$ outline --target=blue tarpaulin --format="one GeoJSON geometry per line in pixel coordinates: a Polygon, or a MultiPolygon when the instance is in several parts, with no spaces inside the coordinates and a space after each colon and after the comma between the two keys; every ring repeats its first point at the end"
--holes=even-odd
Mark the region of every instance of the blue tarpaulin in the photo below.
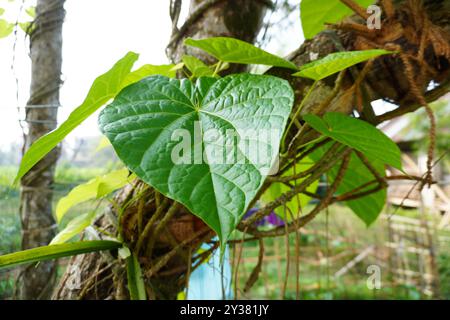
{"type": "MultiPolygon", "coordinates": [[[[188,292],[187,296],[188,300],[217,300],[232,299],[232,290],[231,281],[232,275],[229,257],[229,250],[227,246],[225,253],[225,257],[223,266],[220,265],[220,250],[216,250],[209,260],[200,266],[191,274],[189,284],[188,292]]],[[[208,249],[208,247],[204,245],[203,249],[208,249]]]]}

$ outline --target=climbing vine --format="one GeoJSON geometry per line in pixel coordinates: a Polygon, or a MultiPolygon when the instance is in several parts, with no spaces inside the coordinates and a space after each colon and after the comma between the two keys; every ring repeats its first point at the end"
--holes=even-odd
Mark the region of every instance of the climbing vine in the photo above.
{"type": "MultiPolygon", "coordinates": [[[[56,214],[59,222],[72,206],[91,199],[109,200],[116,213],[113,230],[97,230],[97,236],[104,240],[65,243],[96,221],[97,211],[77,217],[46,247],[0,257],[0,268],[25,263],[82,253],[120,248],[117,259],[126,261],[129,295],[133,299],[152,298],[154,292],[146,287],[145,281],[159,274],[176,274],[178,266],[170,269],[170,261],[181,252],[188,274],[200,265],[219,247],[223,249],[230,242],[260,240],[260,258],[264,249],[260,238],[278,236],[297,231],[333,202],[343,202],[368,226],[376,220],[386,201],[386,188],[390,180],[409,179],[420,181],[422,185],[431,184],[436,124],[429,102],[449,90],[445,80],[432,90],[427,90],[427,79],[435,72],[425,59],[426,47],[442,62],[450,59],[448,39],[438,35],[438,29],[421,11],[417,1],[407,1],[408,5],[396,10],[390,1],[380,1],[385,13],[382,30],[373,30],[356,23],[341,20],[353,12],[364,21],[369,17],[364,7],[372,1],[331,1],[337,10],[328,10],[325,21],[313,19],[312,7],[318,2],[303,0],[302,5],[302,24],[307,37],[312,38],[325,27],[324,22],[333,23],[323,34],[346,31],[357,34],[353,51],[344,51],[341,42],[336,42],[337,52],[321,57],[312,57],[309,62],[299,65],[240,40],[227,37],[196,39],[187,38],[183,44],[205,52],[216,59],[211,65],[191,55],[185,55],[173,64],[158,66],[148,64],[131,71],[139,55],[131,52],[118,61],[110,70],[95,80],[85,100],[59,128],[35,142],[23,158],[16,180],[20,178],[89,116],[113,99],[99,114],[99,128],[109,141],[123,164],[123,168],[76,187],[58,204],[56,214]],[[427,175],[417,178],[406,174],[387,176],[386,167],[402,170],[401,153],[397,145],[375,125],[421,107],[425,107],[431,124],[427,175]],[[394,60],[403,65],[403,75],[409,85],[408,105],[377,116],[370,105],[370,92],[364,83],[375,67],[394,60]],[[264,65],[271,68],[267,74],[241,73],[221,76],[231,64],[264,65]],[[316,89],[332,78],[335,88],[318,104],[313,101],[316,89]],[[269,229],[259,228],[258,221],[274,213],[283,222],[269,229]],[[295,78],[309,79],[309,86],[301,100],[296,99],[295,78]],[[404,36],[416,46],[413,50],[392,41],[392,34],[404,36]],[[325,173],[330,181],[324,195],[317,191],[318,181],[325,173]],[[129,189],[122,198],[112,197],[113,192],[124,187],[129,189]],[[408,27],[422,25],[420,36],[413,36],[408,27]],[[304,205],[313,199],[318,203],[307,213],[304,205]],[[205,241],[214,243],[208,251],[198,250],[205,241]],[[349,75],[352,80],[342,95],[341,90],[349,75]],[[172,248],[160,255],[162,243],[172,248]],[[233,236],[238,229],[245,237],[241,240],[233,236]],[[289,79],[278,76],[273,70],[281,70],[289,79]],[[413,66],[420,66],[418,75],[413,66]]],[[[247,291],[255,281],[261,267],[261,258],[246,285],[247,291]]],[[[177,280],[180,286],[187,281],[182,277],[177,280]]]]}

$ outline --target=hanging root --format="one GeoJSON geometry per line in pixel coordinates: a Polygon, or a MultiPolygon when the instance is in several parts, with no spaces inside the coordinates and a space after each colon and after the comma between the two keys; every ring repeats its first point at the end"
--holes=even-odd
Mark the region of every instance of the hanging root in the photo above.
{"type": "MultiPolygon", "coordinates": [[[[445,79],[439,77],[444,59],[450,60],[450,38],[441,28],[430,21],[418,0],[407,0],[404,6],[395,9],[391,0],[379,0],[383,10],[382,30],[369,30],[365,24],[347,21],[333,26],[327,32],[335,34],[338,39],[336,50],[359,50],[380,48],[397,51],[395,55],[383,57],[365,64],[363,68],[355,66],[338,74],[333,87],[314,107],[315,114],[322,115],[328,111],[352,112],[356,108],[363,119],[375,125],[387,119],[375,115],[370,105],[371,94],[375,91],[378,98],[382,93],[373,86],[371,78],[379,66],[398,58],[403,68],[393,69],[392,84],[406,87],[382,96],[391,100],[419,104],[424,107],[430,122],[430,132],[426,175],[417,178],[423,185],[432,183],[433,156],[436,143],[436,119],[424,96],[430,77],[437,82],[445,79]],[[351,35],[352,45],[346,44],[342,33],[351,35]]],[[[297,231],[332,203],[357,199],[387,187],[387,180],[397,177],[381,177],[362,154],[356,153],[374,176],[374,180],[338,196],[334,194],[343,178],[349,164],[351,149],[336,142],[310,169],[295,173],[295,165],[305,159],[313,152],[331,140],[311,138],[311,130],[300,119],[293,119],[294,124],[284,143],[287,148],[280,158],[280,170],[278,174],[267,178],[250,207],[254,206],[264,192],[274,183],[286,184],[290,189],[273,201],[261,206],[255,214],[239,224],[238,229],[243,233],[242,240],[231,240],[241,244],[235,251],[234,268],[235,296],[238,297],[238,272],[244,241],[259,241],[258,261],[246,283],[243,292],[248,292],[257,281],[262,268],[264,253],[263,237],[285,236],[287,246],[289,234],[297,231]],[[269,230],[259,230],[254,223],[278,208],[288,210],[286,204],[302,193],[318,199],[319,203],[309,213],[294,218],[292,222],[269,230]],[[339,166],[339,172],[329,187],[325,196],[309,193],[308,187],[335,166],[339,166]],[[294,174],[285,174],[294,167],[294,174]]],[[[120,235],[127,245],[139,258],[149,298],[177,298],[172,295],[187,287],[190,274],[216,250],[219,244],[215,242],[208,251],[198,253],[201,243],[210,242],[214,235],[211,229],[181,205],[165,197],[138,179],[127,196],[114,202],[124,204],[121,208],[115,207],[120,235]]],[[[118,260],[113,272],[105,273],[102,268],[109,263],[102,263],[82,285],[82,297],[90,296],[101,281],[113,288],[107,292],[114,300],[127,298],[126,281],[123,263],[118,260]]],[[[176,30],[180,1],[173,0],[172,16],[175,33],[171,44],[178,42],[185,29],[176,30]]],[[[368,18],[367,12],[353,0],[340,0],[358,15],[357,21],[368,18]]],[[[282,288],[283,297],[287,286],[287,277],[282,288]]],[[[388,92],[388,85],[381,89],[388,92]]],[[[289,271],[289,256],[286,275],[289,271]]]]}
{"type": "MultiPolygon", "coordinates": [[[[187,270],[193,270],[197,265],[190,268],[195,262],[206,259],[205,255],[196,254],[201,244],[210,240],[213,236],[212,230],[198,218],[193,215],[179,203],[165,197],[155,190],[138,179],[125,199],[117,199],[116,203],[123,203],[122,208],[114,207],[120,221],[119,233],[126,243],[128,248],[137,255],[145,278],[146,288],[149,298],[159,298],[172,299],[174,293],[180,292],[186,284],[186,278],[183,284],[179,280],[187,270]]],[[[114,287],[126,287],[126,282],[122,281],[125,273],[114,278],[114,287]]],[[[121,291],[126,293],[126,289],[117,291],[113,299],[123,298],[121,291]]]]}
{"type": "Polygon", "coordinates": [[[258,261],[252,272],[249,277],[246,283],[243,291],[246,293],[251,289],[258,279],[261,271],[264,258],[264,241],[260,237],[259,242],[259,248],[258,261]]]}
{"type": "MultiPolygon", "coordinates": [[[[450,35],[427,17],[421,0],[407,0],[403,6],[394,7],[392,0],[380,0],[383,11],[381,30],[369,30],[365,24],[360,21],[368,18],[366,11],[352,0],[340,0],[355,12],[359,17],[330,27],[336,31],[326,31],[322,34],[328,36],[334,34],[338,41],[331,40],[339,51],[351,50],[382,49],[395,51],[394,55],[377,58],[364,64],[363,68],[356,66],[349,69],[337,76],[334,89],[316,106],[306,109],[320,115],[328,111],[350,112],[355,108],[364,120],[375,125],[394,117],[377,116],[369,103],[372,97],[383,97],[388,100],[399,102],[400,106],[395,113],[401,115],[407,113],[408,106],[419,104],[424,107],[430,122],[428,154],[426,175],[418,178],[424,185],[433,183],[432,172],[434,151],[436,144],[436,120],[434,114],[425,97],[425,93],[431,79],[438,83],[447,80],[450,48],[450,35]],[[377,75],[376,69],[385,68],[385,63],[392,67],[393,72],[380,79],[377,75]],[[390,90],[386,85],[378,86],[377,79],[383,80],[378,82],[391,85],[395,89],[390,90]]],[[[337,144],[308,170],[289,176],[283,174],[296,163],[297,158],[321,145],[322,140],[314,141],[318,137],[311,134],[312,130],[305,123],[298,128],[292,126],[291,131],[286,136],[284,143],[288,147],[282,157],[280,164],[280,173],[267,179],[263,187],[268,188],[273,183],[282,183],[290,187],[289,191],[262,207],[254,214],[238,226],[239,230],[247,229],[247,233],[256,238],[284,235],[285,230],[279,227],[264,232],[253,227],[254,223],[270,213],[276,208],[280,208],[299,193],[304,193],[321,201],[309,214],[299,218],[296,225],[292,223],[287,225],[287,232],[294,232],[314,218],[317,213],[331,203],[360,198],[386,188],[388,180],[399,178],[404,179],[409,177],[381,177],[361,154],[358,155],[372,173],[375,179],[347,193],[337,196],[329,195],[323,198],[306,190],[311,181],[327,172],[337,161],[348,157],[349,150],[340,149],[337,144]],[[302,179],[298,185],[292,185],[298,179],[302,179]]]]}
{"type": "MultiPolygon", "coordinates": [[[[407,0],[404,6],[394,7],[392,0],[379,0],[383,10],[382,28],[378,30],[369,30],[365,24],[370,15],[353,0],[339,0],[357,14],[359,18],[331,26],[340,41],[345,41],[341,33],[352,34],[352,45],[347,44],[338,50],[361,50],[378,48],[396,51],[394,55],[367,62],[362,69],[357,66],[343,72],[337,76],[335,87],[314,111],[320,115],[330,110],[350,113],[355,107],[363,119],[373,124],[378,124],[382,118],[376,116],[370,104],[371,95],[375,90],[380,97],[380,91],[371,87],[374,70],[384,63],[399,59],[403,68],[393,69],[392,86],[404,85],[383,96],[390,100],[421,104],[426,110],[430,125],[427,172],[422,181],[424,185],[433,183],[432,175],[433,157],[436,141],[436,121],[432,110],[424,96],[430,78],[440,82],[442,58],[450,59],[449,37],[441,28],[430,21],[423,10],[422,2],[418,0],[407,0]],[[340,105],[341,109],[332,109],[336,105],[340,105]],[[358,23],[363,19],[365,23],[358,23]]],[[[304,136],[312,131],[298,119],[293,119],[293,125],[284,142],[286,147],[280,161],[280,173],[266,180],[251,206],[255,205],[261,194],[275,182],[290,186],[290,190],[271,202],[259,208],[257,212],[237,226],[244,236],[252,235],[244,241],[260,241],[258,262],[247,281],[243,293],[248,292],[257,280],[261,271],[264,252],[262,238],[285,235],[294,232],[312,220],[321,211],[329,205],[338,201],[351,200],[366,196],[387,187],[387,180],[397,177],[381,177],[361,153],[357,155],[373,175],[374,180],[338,196],[333,195],[346,171],[352,150],[335,143],[311,169],[288,176],[283,175],[304,157],[328,141],[314,141],[310,144],[305,143],[304,136]],[[283,207],[300,193],[307,194],[318,199],[319,203],[308,214],[298,217],[292,222],[270,230],[259,230],[254,223],[278,208],[283,207]],[[325,197],[309,193],[307,187],[340,162],[339,174],[332,183],[325,197]]],[[[209,230],[200,220],[194,217],[183,208],[155,193],[154,202],[139,202],[137,208],[138,218],[130,224],[131,229],[124,233],[131,234],[138,228],[140,236],[137,240],[128,237],[131,247],[140,254],[147,281],[153,284],[158,277],[176,276],[180,286],[186,286],[186,275],[180,276],[181,272],[190,272],[204,260],[204,255],[194,255],[201,241],[212,238],[212,234],[201,230],[209,230]]],[[[237,276],[242,247],[238,254],[234,278],[236,282],[235,288],[237,297],[237,276]]]]}
{"type": "Polygon", "coordinates": [[[433,177],[432,173],[433,163],[434,152],[436,145],[436,122],[434,113],[431,107],[427,104],[426,103],[425,108],[426,112],[428,116],[430,123],[429,142],[427,162],[427,173],[425,179],[424,177],[424,182],[421,186],[422,189],[425,184],[426,184],[430,187],[433,182],[433,177]]]}
{"type": "Polygon", "coordinates": [[[385,13],[387,18],[389,19],[393,18],[395,14],[395,10],[393,5],[392,0],[380,0],[381,7],[383,8],[384,13],[385,13]]]}
{"type": "Polygon", "coordinates": [[[427,163],[427,171],[424,179],[421,185],[421,189],[427,184],[431,186],[433,179],[432,171],[433,163],[433,159],[436,143],[436,121],[434,113],[432,109],[427,102],[416,81],[414,78],[415,77],[413,68],[411,63],[409,57],[404,54],[400,53],[399,55],[404,65],[405,69],[405,73],[409,83],[411,93],[416,100],[420,104],[425,108],[428,118],[430,122],[429,141],[427,163]]]}
{"type": "MultiPolygon", "coordinates": [[[[427,16],[423,7],[423,2],[419,0],[408,0],[405,5],[396,11],[391,0],[383,0],[379,2],[383,9],[385,18],[381,29],[374,33],[364,25],[347,22],[331,26],[335,29],[356,34],[355,49],[368,49],[379,48],[396,51],[404,67],[403,72],[409,87],[409,96],[415,101],[424,107],[430,123],[427,169],[421,188],[426,184],[430,185],[433,180],[432,175],[433,157],[436,144],[436,121],[433,111],[427,102],[423,93],[427,87],[427,75],[436,76],[440,67],[440,58],[450,59],[450,35],[440,27],[432,23],[427,16]],[[432,49],[436,65],[431,65],[427,62],[426,55],[430,55],[432,49]]],[[[359,6],[351,0],[341,0],[359,16],[366,19],[359,6]]],[[[359,92],[355,89],[356,101],[358,112],[362,111],[361,102],[358,98],[359,92]]],[[[367,64],[362,73],[366,73],[367,64]]]]}

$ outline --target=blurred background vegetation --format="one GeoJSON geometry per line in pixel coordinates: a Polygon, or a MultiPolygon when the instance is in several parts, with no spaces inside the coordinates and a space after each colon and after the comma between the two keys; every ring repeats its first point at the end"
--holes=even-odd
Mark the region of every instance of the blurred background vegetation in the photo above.
{"type": "MultiPolygon", "coordinates": [[[[333,205],[326,214],[321,215],[300,232],[299,239],[292,235],[288,238],[264,239],[265,257],[259,278],[249,291],[244,292],[245,284],[258,261],[258,247],[256,242],[237,243],[231,247],[233,279],[225,279],[232,281],[235,296],[239,298],[290,299],[426,299],[430,297],[424,264],[426,253],[430,248],[421,243],[419,227],[410,221],[421,223],[421,212],[417,209],[400,209],[390,205],[386,206],[383,216],[368,229],[348,208],[341,205],[333,205]],[[371,265],[381,265],[381,288],[373,290],[367,287],[367,268],[371,265]],[[398,246],[394,248],[388,247],[389,243],[398,246]]],[[[54,205],[75,186],[117,168],[117,159],[112,151],[100,137],[85,137],[64,145],[56,173],[54,189],[54,205]]],[[[12,185],[20,159],[21,151],[21,142],[0,146],[0,255],[20,250],[21,234],[19,216],[19,189],[12,185]]],[[[299,34],[298,1],[277,1],[279,10],[265,18],[264,27],[257,40],[258,45],[276,54],[284,55],[297,47],[299,34]]],[[[450,299],[450,232],[446,229],[436,230],[437,221],[430,218],[433,241],[432,245],[437,263],[436,278],[439,285],[439,298],[450,299]]],[[[398,133],[400,143],[415,158],[426,152],[428,126],[423,109],[406,117],[406,123],[398,133]]],[[[437,157],[443,156],[440,162],[448,177],[450,171],[450,158],[444,154],[450,150],[450,104],[448,98],[432,105],[438,122],[437,157]]],[[[0,299],[11,299],[14,295],[16,270],[0,270],[0,299]]],[[[92,210],[96,204],[87,202],[71,210],[59,227],[63,228],[68,221],[75,216],[92,210]]],[[[87,25],[80,14],[83,23],[76,25],[76,33],[83,33],[77,28],[87,25]]],[[[63,272],[66,261],[60,260],[59,275],[63,272]]],[[[99,72],[91,67],[83,68],[92,72],[92,77],[99,72]]],[[[83,87],[78,83],[74,81],[71,88],[83,87]]],[[[74,50],[78,62],[81,50],[74,50]]],[[[163,53],[151,46],[150,51],[163,53]]],[[[99,36],[94,33],[93,40],[98,41],[99,36]]],[[[77,63],[66,63],[79,68],[77,63]]],[[[448,185],[449,178],[441,182],[448,185]]],[[[118,43],[126,42],[123,37],[118,43]]],[[[115,32],[109,32],[115,37],[115,32]]]]}
{"type": "MultiPolygon", "coordinates": [[[[231,247],[234,295],[240,298],[280,299],[283,294],[286,299],[295,299],[297,295],[297,274],[295,259],[299,258],[299,298],[304,299],[428,299],[422,278],[416,274],[406,277],[390,272],[395,268],[389,265],[388,252],[385,245],[389,237],[388,216],[393,213],[397,217],[409,218],[419,221],[420,213],[417,209],[400,209],[387,205],[382,218],[368,228],[347,208],[341,205],[333,205],[327,214],[320,215],[300,233],[299,239],[290,234],[288,247],[285,238],[265,239],[265,257],[263,267],[259,278],[249,292],[243,292],[247,279],[257,262],[258,252],[257,243],[253,242],[242,244],[238,243],[231,247]],[[366,282],[368,278],[367,267],[374,264],[381,266],[381,288],[377,290],[368,289],[366,282]],[[336,277],[336,273],[354,260],[369,247],[374,247],[373,251],[349,268],[343,275],[336,277]],[[295,256],[297,240],[299,256],[295,256]],[[288,260],[286,247],[290,248],[288,260]],[[283,284],[288,273],[287,284],[283,284]],[[236,274],[237,259],[239,266],[236,274]]],[[[75,148],[66,148],[57,168],[56,177],[54,205],[75,186],[116,168],[118,163],[111,148],[105,145],[101,138],[91,138],[79,142],[75,148]]],[[[0,255],[20,250],[21,231],[18,212],[19,198],[19,190],[11,184],[16,173],[20,151],[18,147],[11,146],[2,150],[0,170],[0,255]]],[[[441,299],[450,299],[450,255],[449,250],[450,232],[445,230],[436,231],[434,247],[436,249],[441,299]]],[[[0,299],[8,299],[14,296],[15,270],[2,270],[0,274],[0,299]]],[[[419,152],[424,143],[420,143],[422,128],[415,121],[420,118],[420,114],[411,118],[411,129],[418,131],[411,135],[410,130],[405,130],[405,137],[409,136],[415,140],[415,151],[419,152]]],[[[67,222],[75,216],[92,210],[96,203],[90,202],[78,206],[67,215],[60,227],[64,227],[67,222]]],[[[416,261],[417,254],[411,253],[408,258],[410,269],[417,269],[416,261]]],[[[439,136],[440,151],[446,150],[449,139],[439,136]]],[[[446,113],[449,105],[444,103],[438,112],[446,113]]],[[[66,261],[60,261],[59,274],[63,272],[66,261]]],[[[404,245],[413,247],[419,244],[410,243],[404,245]]],[[[447,135],[447,131],[441,130],[442,134],[447,135]]]]}

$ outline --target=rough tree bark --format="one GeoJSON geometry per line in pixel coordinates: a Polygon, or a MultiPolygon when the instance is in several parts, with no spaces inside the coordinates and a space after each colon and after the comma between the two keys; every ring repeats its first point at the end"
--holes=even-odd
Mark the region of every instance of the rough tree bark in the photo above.
{"type": "MultiPolygon", "coordinates": [[[[385,10],[382,30],[365,33],[365,20],[354,15],[348,22],[318,35],[313,39],[307,41],[288,58],[299,66],[317,56],[321,57],[333,52],[383,47],[399,50],[405,54],[375,60],[371,69],[355,68],[336,77],[331,77],[320,83],[312,93],[303,111],[319,114],[332,110],[349,112],[356,106],[367,121],[375,124],[417,109],[422,104],[417,102],[417,94],[424,94],[426,99],[433,100],[448,91],[450,49],[450,13],[448,2],[437,0],[408,0],[394,2],[394,7],[389,6],[390,1],[382,1],[385,10]],[[376,117],[367,103],[377,99],[387,99],[398,104],[400,108],[376,117]],[[431,80],[444,84],[435,90],[425,93],[425,88],[431,80]],[[364,97],[363,102],[357,100],[355,90],[363,91],[364,97]],[[361,23],[363,28],[355,27],[354,23],[361,23]],[[419,34],[416,30],[425,30],[419,34]]],[[[140,182],[119,192],[116,199],[118,203],[129,203],[118,222],[114,209],[110,209],[96,221],[96,225],[112,232],[119,223],[122,230],[122,235],[131,248],[138,248],[139,258],[144,272],[149,297],[155,299],[171,299],[185,286],[188,270],[187,265],[192,262],[189,253],[203,242],[210,240],[213,235],[205,225],[186,210],[157,194],[149,187],[140,182]],[[149,251],[139,249],[139,218],[144,213],[150,215],[140,224],[154,223],[149,230],[155,233],[149,251]],[[152,217],[165,216],[172,216],[169,222],[152,217]],[[166,226],[164,234],[158,233],[158,224],[166,226]]],[[[250,42],[254,39],[266,1],[196,1],[191,5],[191,25],[175,32],[168,49],[171,58],[177,62],[187,49],[182,46],[182,39],[186,37],[232,36],[244,39],[250,42]],[[204,10],[199,15],[195,8],[204,10]]],[[[127,297],[124,281],[123,265],[109,253],[78,256],[72,259],[68,269],[54,295],[55,299],[122,299],[127,297]]],[[[268,72],[289,80],[296,94],[296,107],[313,83],[307,79],[292,77],[290,71],[274,68],[268,72]]],[[[302,130],[294,147],[314,138],[313,131],[302,130]]],[[[258,231],[245,222],[240,224],[240,229],[258,236],[258,231]]],[[[193,49],[189,52],[208,62],[211,58],[193,49]]],[[[318,211],[312,216],[306,216],[299,223],[308,223],[318,211]]],[[[293,139],[298,133],[298,129],[294,128],[289,134],[293,139]]],[[[267,236],[275,236],[284,230],[273,230],[267,236]]],[[[233,66],[231,72],[239,71],[240,66],[233,66]]],[[[330,159],[329,167],[340,159],[330,159]]],[[[315,172],[315,181],[323,172],[315,172]]],[[[264,186],[269,186],[272,180],[268,179],[264,186]]],[[[285,200],[294,195],[291,191],[285,200]]]]}
{"type": "MultiPolygon", "coordinates": [[[[59,105],[59,90],[61,83],[62,45],[62,26],[65,14],[63,6],[65,0],[38,0],[36,7],[36,17],[31,28],[30,39],[30,53],[32,64],[32,72],[30,94],[26,109],[26,119],[28,131],[25,137],[23,152],[27,150],[32,143],[45,134],[56,128],[57,112],[59,105]]],[[[27,249],[47,245],[55,234],[55,223],[52,213],[52,188],[54,177],[55,165],[59,155],[59,149],[55,149],[29,171],[21,180],[21,191],[20,214],[22,226],[22,249],[27,249]]],[[[23,269],[19,276],[19,295],[21,299],[50,299],[55,280],[57,262],[42,262],[37,267],[33,265],[23,269]]]]}
{"type": "MultiPolygon", "coordinates": [[[[189,21],[184,28],[174,29],[167,51],[169,58],[174,61],[179,61],[183,54],[192,54],[207,62],[213,62],[211,58],[202,52],[186,48],[183,44],[183,40],[187,37],[200,38],[216,36],[225,36],[237,38],[253,43],[261,27],[264,14],[270,2],[262,0],[249,1],[245,0],[192,0],[190,7],[189,21]]],[[[96,254],[84,255],[73,258],[62,280],[53,297],[55,299],[127,299],[127,293],[124,289],[123,268],[117,265],[109,254],[96,254]],[[98,291],[98,287],[93,281],[92,274],[96,274],[95,280],[111,277],[99,285],[103,288],[98,291]],[[111,284],[117,289],[111,291],[111,284]]],[[[167,243],[174,240],[179,242],[191,237],[193,233],[204,230],[206,226],[198,219],[194,217],[184,208],[180,208],[169,227],[173,233],[170,240],[162,236],[157,239],[154,246],[158,251],[152,260],[156,261],[171,251],[171,247],[167,247],[167,243]]],[[[174,299],[186,283],[179,280],[182,275],[186,273],[186,252],[180,250],[169,262],[171,269],[180,269],[180,271],[164,277],[152,279],[151,288],[148,293],[150,298],[159,299],[174,299]]],[[[132,224],[137,209],[131,207],[123,214],[124,234],[128,242],[135,242],[136,235],[134,230],[128,230],[127,226],[132,224]]],[[[114,230],[114,219],[110,216],[116,214],[111,207],[108,213],[99,218],[96,224],[108,230],[114,230]]],[[[120,203],[130,200],[143,185],[139,182],[136,188],[126,188],[118,195],[116,200],[120,203]]],[[[246,67],[242,65],[233,65],[225,72],[230,73],[243,71],[246,67]]],[[[210,239],[213,235],[208,228],[202,235],[204,241],[210,239]]],[[[155,205],[145,203],[144,211],[156,211],[155,205]]],[[[159,201],[163,206],[165,199],[161,195],[159,201]]]]}

